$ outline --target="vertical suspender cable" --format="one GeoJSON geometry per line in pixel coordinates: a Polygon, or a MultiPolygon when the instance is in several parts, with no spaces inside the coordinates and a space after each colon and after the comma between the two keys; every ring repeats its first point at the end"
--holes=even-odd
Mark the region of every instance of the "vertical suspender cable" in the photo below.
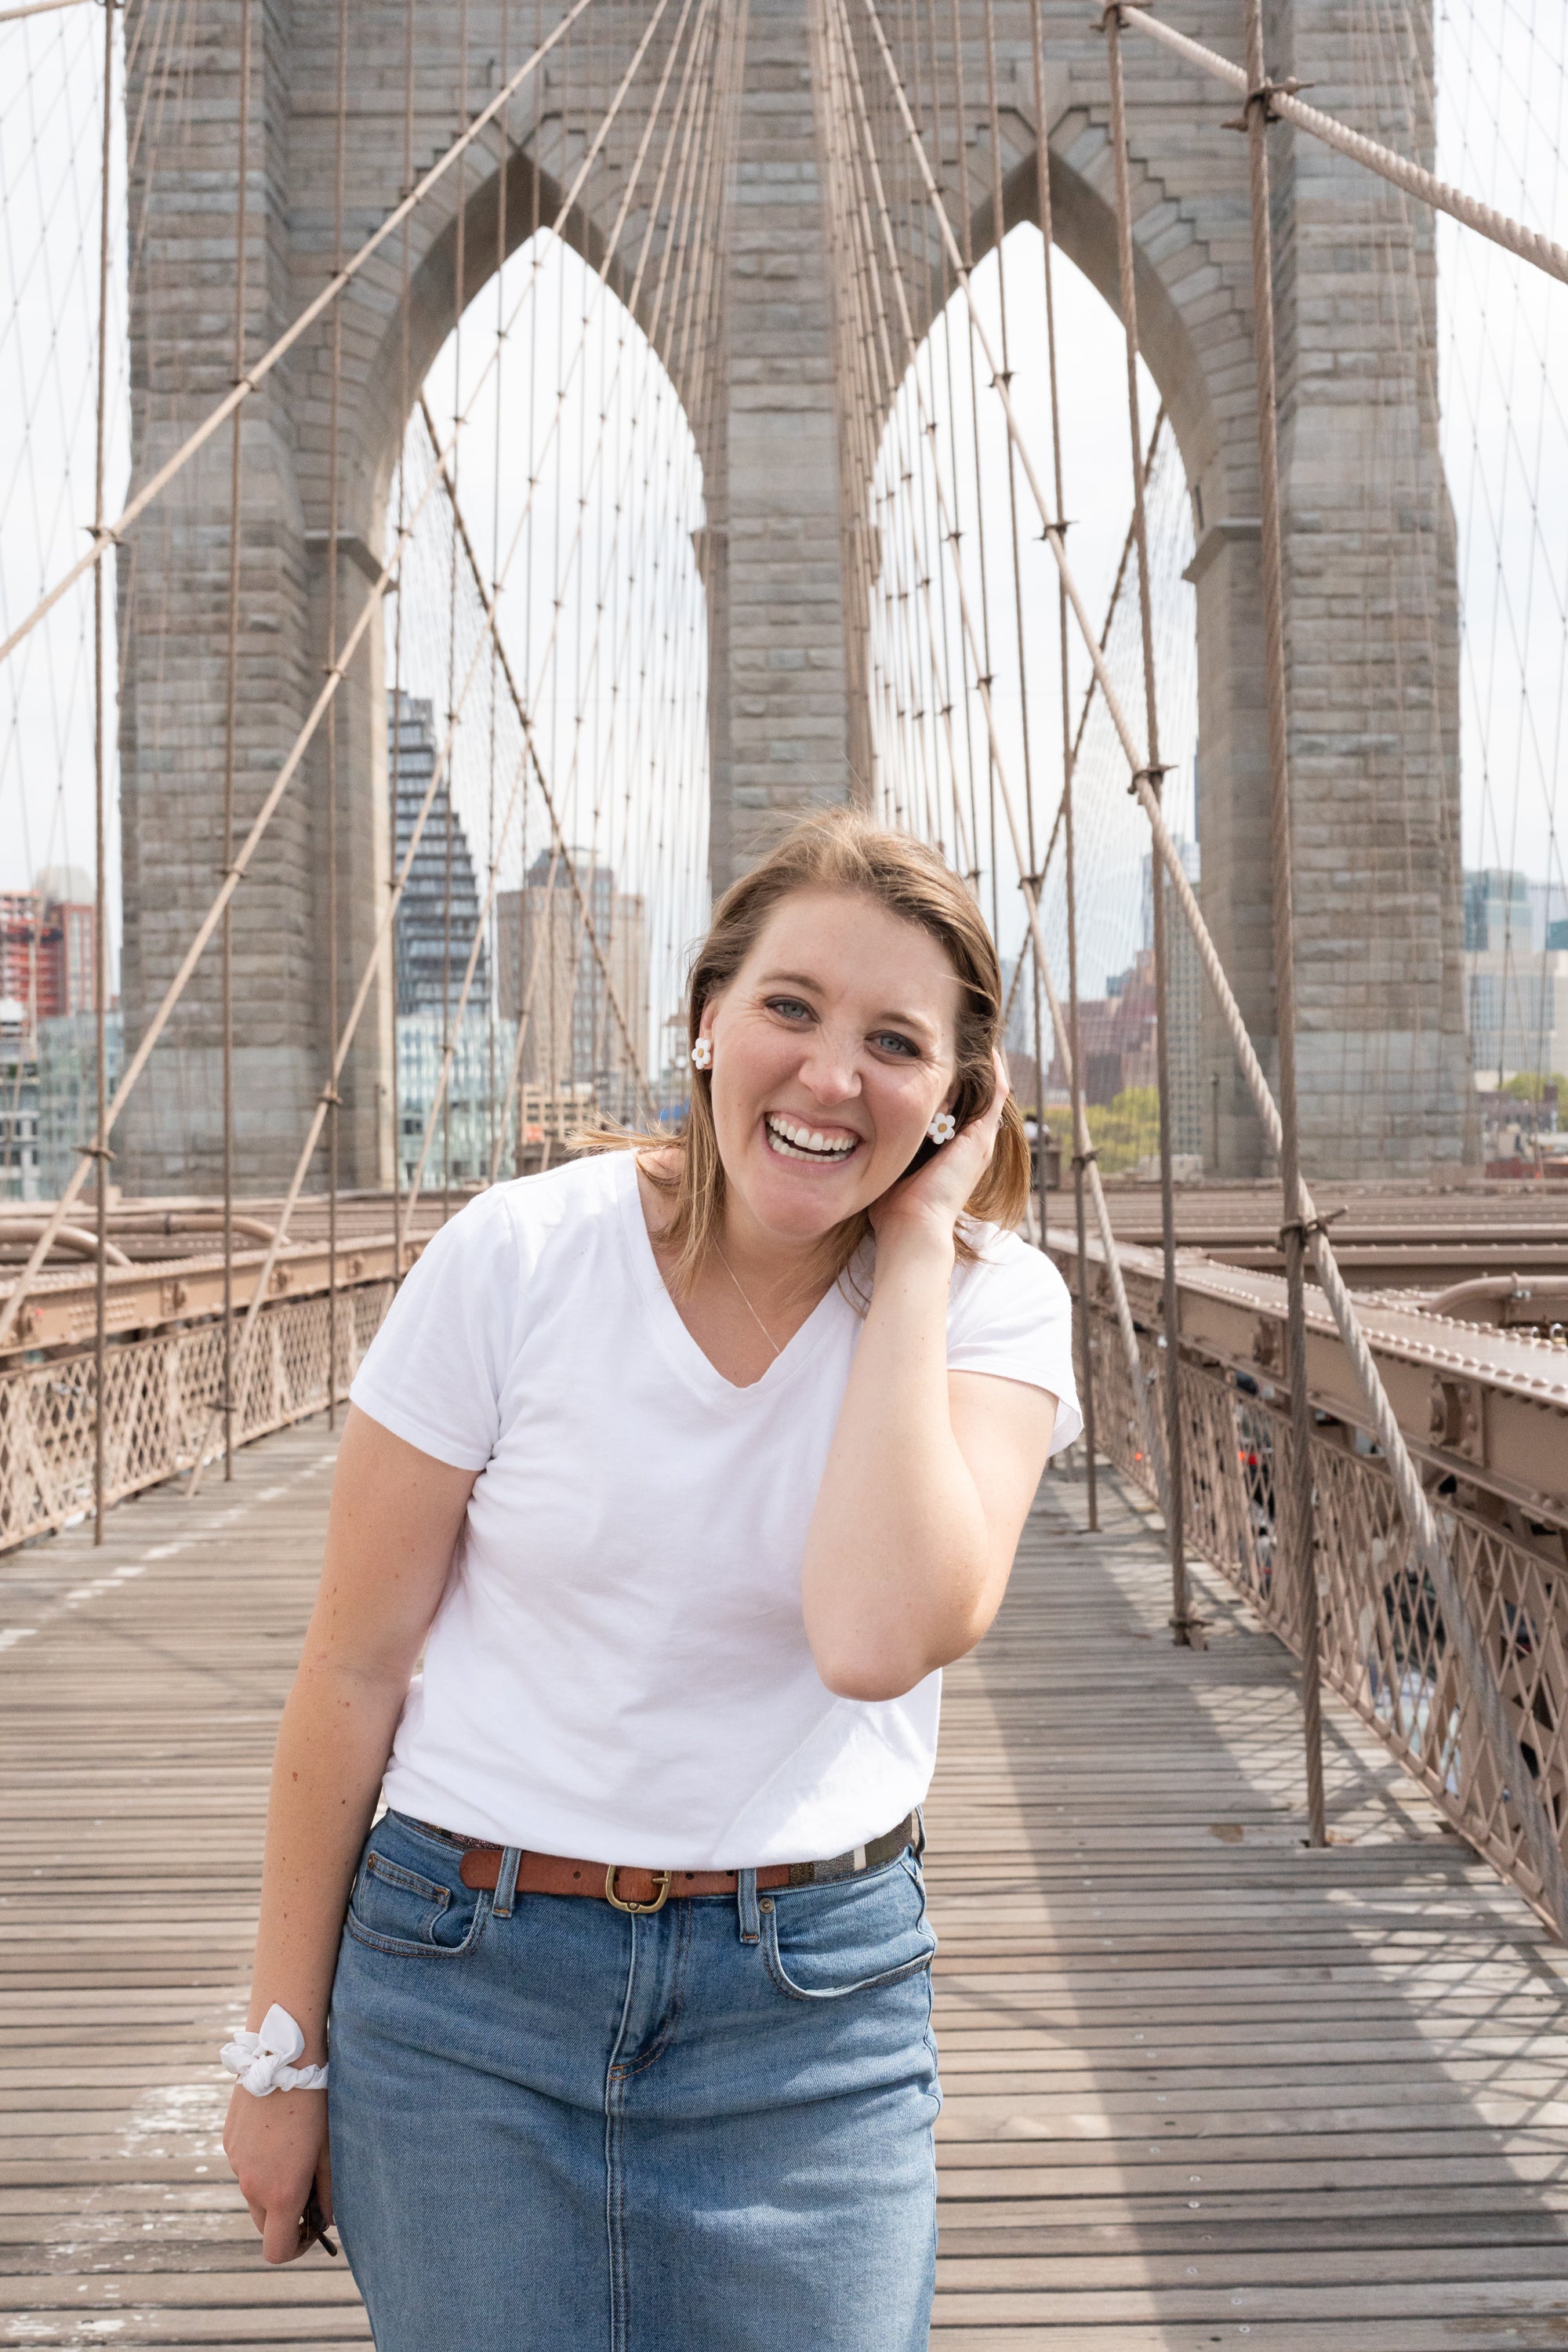
{"type": "Polygon", "coordinates": [[[1287,1291],[1287,1357],[1291,1433],[1289,1473],[1283,1493],[1287,1559],[1294,1577],[1302,1664],[1302,1693],[1310,1838],[1315,1847],[1327,1843],[1321,1718],[1320,1610],[1315,1559],[1310,1407],[1308,1394],[1304,1286],[1305,1231],[1298,1205],[1300,1171],[1297,1080],[1291,817],[1284,642],[1268,125],[1270,114],[1265,71],[1261,0],[1247,0],[1247,41],[1249,91],[1246,108],[1248,141],[1260,498],[1265,688],[1270,758],[1270,835],[1280,1153],[1287,1291]]]}
{"type": "MultiPolygon", "coordinates": [[[[512,1090],[515,1102],[513,1175],[520,1178],[525,1171],[525,1150],[527,1137],[526,1085],[519,1084],[531,1005],[531,992],[525,990],[523,971],[529,907],[529,877],[527,806],[520,832],[520,859],[515,952],[516,956],[518,1028],[513,1048],[512,1090]]],[[[530,474],[535,470],[536,412],[539,338],[536,333],[529,338],[529,379],[527,446],[530,474]]],[[[533,598],[534,533],[531,503],[528,523],[528,541],[523,568],[523,600],[522,640],[525,646],[531,642],[533,598]]],[[[530,180],[530,247],[536,254],[542,217],[542,193],[536,133],[533,166],[530,180]]],[[[536,0],[536,43],[542,20],[542,0],[536,0]]],[[[492,1160],[490,1173],[493,1181],[499,1167],[499,1160],[492,1160]]],[[[553,887],[554,862],[552,857],[550,887],[553,887]]]]}
{"type": "MultiPolygon", "coordinates": [[[[983,651],[984,689],[988,705],[994,672],[989,619],[989,590],[981,454],[978,382],[973,327],[967,337],[972,453],[974,471],[976,554],[980,593],[981,644],[983,651]]],[[[960,240],[965,273],[973,275],[973,262],[969,172],[964,133],[967,111],[959,0],[952,0],[952,26],[956,102],[960,240]]],[[[999,929],[996,782],[994,749],[988,762],[988,808],[993,936],[999,929]]],[[[974,824],[975,865],[979,862],[980,829],[977,813],[974,824]]],[[[955,484],[957,477],[956,436],[952,438],[955,484]]]]}
{"type": "MultiPolygon", "coordinates": [[[[1088,1126],[1081,1100],[1082,1062],[1080,1045],[1074,776],[1077,749],[1071,726],[1068,608],[1065,586],[1058,573],[1058,587],[1062,751],[1062,813],[1067,911],[1068,982],[1068,1026],[1071,1050],[1072,1128],[1075,1140],[1072,1159],[1079,1297],[1078,1341],[1086,1455],[1087,1521],[1090,1533],[1099,1529],[1096,1432],[1083,1157],[1075,1139],[1088,1126]]],[[[1058,520],[1066,515],[1054,299],[1053,230],[1041,0],[1031,0],[1031,38],[1037,140],[1037,198],[1042,248],[1056,509],[1058,520]]]]}
{"type": "MultiPolygon", "coordinates": [[[[1177,1644],[1187,1644],[1194,1628],[1190,1612],[1184,1523],[1184,1470],[1180,1383],[1180,1313],[1175,1263],[1170,1054],[1170,982],[1165,892],[1160,858],[1152,852],[1150,863],[1156,1024],[1167,1462],[1168,1469],[1167,1531],[1172,1577],[1172,1629],[1177,1644]]],[[[1146,780],[1152,795],[1161,791],[1156,683],[1138,385],[1139,352],[1128,142],[1120,44],[1121,0],[1107,0],[1102,19],[1108,45],[1120,292],[1126,346],[1127,381],[1146,711],[1146,780]]]]}
{"type": "MultiPolygon", "coordinates": [[[[1018,667],[1026,822],[1029,868],[1038,890],[1043,882],[1042,863],[1038,857],[1024,617],[1024,600],[1018,521],[1016,454],[1010,436],[1006,437],[1009,512],[1018,667]]],[[[1002,367],[1011,383],[1010,347],[1006,296],[1005,193],[1001,158],[1001,131],[997,86],[994,0],[984,0],[984,15],[989,130],[992,155],[993,230],[996,250],[1002,367]]],[[[1040,1240],[1043,1248],[1047,1223],[1047,1174],[1045,1092],[1045,1059],[1042,1049],[1040,979],[1031,940],[1037,1126],[1035,1173],[1040,1240]]]]}
{"type": "MultiPolygon", "coordinates": [[[[326,816],[328,1010],[329,1054],[338,1031],[340,893],[338,864],[338,704],[335,696],[326,721],[326,816]]],[[[339,478],[343,304],[340,301],[333,310],[329,437],[327,643],[330,652],[336,648],[340,558],[340,482],[339,478]]],[[[336,1427],[338,1344],[338,1286],[337,1238],[340,1129],[340,1092],[335,1071],[329,1076],[327,1144],[328,1166],[327,1414],[329,1430],[336,1427]]],[[[333,278],[342,268],[347,90],[347,0],[338,0],[336,46],[336,123],[333,247],[333,278]]]]}
{"type": "MultiPolygon", "coordinates": [[[[457,820],[453,790],[455,761],[449,757],[443,790],[444,819],[442,995],[441,1027],[443,1066],[451,1049],[452,910],[454,832],[457,820]]],[[[466,153],[459,160],[456,203],[456,252],[454,279],[454,411],[462,415],[462,321],[465,305],[466,248],[466,153]]],[[[451,526],[448,592],[449,598],[447,724],[455,729],[458,546],[455,520],[451,526]]],[[[441,1222],[444,1225],[451,1214],[451,1097],[448,1090],[442,1104],[443,1170],[441,1222]]],[[[468,110],[468,0],[459,0],[459,129],[465,126],[468,110]]],[[[453,450],[455,481],[458,451],[453,450]]]]}
{"type": "MultiPolygon", "coordinates": [[[[225,908],[220,941],[221,967],[223,1255],[224,1259],[222,1362],[225,1481],[234,1477],[235,1426],[233,1292],[235,1151],[233,952],[233,900],[225,908]]],[[[223,824],[223,866],[226,874],[234,856],[235,792],[237,706],[237,646],[241,564],[242,409],[236,409],[232,421],[223,824]]],[[[237,179],[234,379],[237,384],[244,375],[246,346],[248,140],[250,82],[251,0],[241,0],[237,179]]]]}
{"type": "MultiPolygon", "coordinates": [[[[94,655],[94,791],[96,875],[94,942],[96,1246],[95,1251],[93,1541],[103,1543],[106,1500],[106,1435],[108,1186],[106,1033],[107,978],[107,813],[103,539],[108,351],[108,315],[114,18],[114,0],[103,0],[104,22],[95,475],[94,655]]],[[[37,991],[35,982],[32,1011],[37,1035],[37,991]]],[[[33,934],[36,959],[38,924],[35,920],[33,934]]]]}
{"type": "MultiPolygon", "coordinates": [[[[390,1083],[394,1244],[393,1278],[395,1288],[405,1272],[403,1200],[397,928],[395,921],[389,937],[391,1047],[390,1083]]],[[[395,889],[402,734],[404,722],[402,660],[405,611],[405,580],[401,559],[396,582],[391,769],[389,782],[389,891],[395,889]]],[[[406,419],[410,406],[411,271],[410,222],[405,217],[401,241],[399,417],[406,419]]],[[[406,0],[405,14],[403,187],[405,193],[413,179],[413,118],[415,0],[406,0]]],[[[405,439],[397,462],[399,548],[405,545],[407,455],[405,439]]]]}
{"type": "MultiPolygon", "coordinates": [[[[497,286],[495,430],[492,455],[492,493],[490,555],[492,596],[500,592],[495,573],[500,555],[500,495],[504,404],[502,386],[505,332],[502,274],[507,255],[509,152],[503,117],[497,183],[496,272],[497,286]]],[[[489,983],[485,1005],[487,1045],[487,1169],[495,1164],[497,1055],[496,1021],[500,939],[498,923],[492,927],[488,969],[489,983]]],[[[490,672],[489,814],[491,902],[495,901],[498,886],[498,846],[495,830],[495,770],[500,688],[497,640],[492,634],[490,672]]],[[[500,78],[504,84],[509,58],[510,0],[501,0],[500,78]]]]}

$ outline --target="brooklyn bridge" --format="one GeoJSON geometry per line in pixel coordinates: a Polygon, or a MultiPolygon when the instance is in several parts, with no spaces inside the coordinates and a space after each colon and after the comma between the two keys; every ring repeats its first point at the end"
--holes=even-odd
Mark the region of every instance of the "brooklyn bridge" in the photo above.
{"type": "Polygon", "coordinates": [[[712,900],[806,810],[851,803],[937,846],[979,898],[1005,958],[1009,1072],[1035,1147],[1028,1233],[1072,1288],[1087,1430],[1044,1479],[996,1629],[952,1675],[928,1826],[943,2085],[937,2334],[964,2345],[1407,2352],[1568,2343],[1568,905],[1560,838],[1567,662],[1568,21],[1517,0],[36,0],[0,8],[0,158],[6,222],[0,583],[0,2238],[8,2344],[366,2343],[354,2285],[324,2253],[263,2273],[218,2146],[227,2084],[207,2054],[244,2010],[269,1754],[312,1591],[347,1384],[424,1243],[479,1189],[547,1170],[604,1123],[673,1124],[687,1106],[685,963],[712,900]]]}

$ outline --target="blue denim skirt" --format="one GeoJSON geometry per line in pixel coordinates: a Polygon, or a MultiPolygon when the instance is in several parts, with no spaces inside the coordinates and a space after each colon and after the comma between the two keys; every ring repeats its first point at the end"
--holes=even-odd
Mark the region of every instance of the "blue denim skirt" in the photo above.
{"type": "Polygon", "coordinates": [[[673,1899],[657,1915],[629,1916],[599,1900],[520,1894],[503,1916],[494,1895],[462,1885],[458,1843],[392,1813],[373,1828],[353,1885],[331,2006],[330,2115],[335,2211],[380,2352],[904,2352],[926,2347],[936,2259],[933,2124],[940,2102],[931,2019],[931,1934],[915,1853],[855,1877],[757,1896],[751,1873],[736,1896],[673,1899]]]}

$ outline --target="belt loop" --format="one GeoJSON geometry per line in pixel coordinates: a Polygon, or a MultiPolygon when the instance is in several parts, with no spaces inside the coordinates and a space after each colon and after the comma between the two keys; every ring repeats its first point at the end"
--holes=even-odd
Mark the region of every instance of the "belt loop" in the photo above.
{"type": "Polygon", "coordinates": [[[502,1852],[498,1879],[492,1904],[492,1916],[506,1919],[511,1916],[522,1850],[508,1845],[502,1852]]]}
{"type": "Polygon", "coordinates": [[[922,1861],[926,1848],[926,1834],[922,1807],[916,1807],[912,1816],[916,1828],[916,1835],[913,1843],[917,1862],[922,1861]]]}
{"type": "Polygon", "coordinates": [[[737,1896],[740,1933],[742,1943],[755,1944],[760,1940],[760,1921],[757,1895],[757,1874],[755,1868],[744,1868],[737,1873],[737,1896]]]}

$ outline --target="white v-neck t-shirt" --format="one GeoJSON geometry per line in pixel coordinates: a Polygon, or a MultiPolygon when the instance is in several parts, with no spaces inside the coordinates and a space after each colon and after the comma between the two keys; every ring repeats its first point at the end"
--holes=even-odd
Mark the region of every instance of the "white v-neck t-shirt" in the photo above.
{"type": "MultiPolygon", "coordinates": [[[[720,1375],[685,1328],[663,1282],[646,1226],[633,1153],[620,1150],[485,1191],[434,1237],[403,1285],[351,1388],[356,1406],[416,1448],[479,1475],[445,1591],[403,1712],[384,1786],[390,1806],[451,1831],[549,1853],[655,1867],[725,1869],[833,1857],[881,1834],[925,1798],[934,1764],[942,1676],[934,1673],[900,1699],[874,1704],[835,1696],[821,1681],[805,1633],[800,1590],[805,1538],[862,1322],[841,1286],[830,1291],[758,1382],[739,1388],[720,1375]]],[[[1051,1262],[1016,1236],[981,1226],[971,1234],[982,1255],[954,1270],[948,1318],[949,1366],[1037,1385],[1058,1399],[1053,1451],[1078,1434],[1068,1292],[1051,1262]]]]}

